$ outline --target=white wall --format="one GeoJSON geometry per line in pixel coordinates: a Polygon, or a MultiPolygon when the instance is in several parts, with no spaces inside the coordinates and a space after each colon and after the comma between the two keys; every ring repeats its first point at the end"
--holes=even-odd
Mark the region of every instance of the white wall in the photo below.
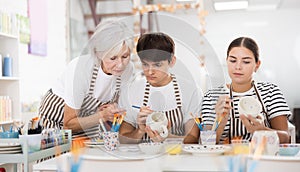
{"type": "MultiPolygon", "coordinates": [[[[20,98],[22,103],[30,104],[34,102],[39,102],[41,98],[60,74],[64,68],[66,64],[66,53],[67,49],[66,44],[66,0],[47,0],[48,12],[48,18],[44,20],[48,20],[47,47],[47,56],[43,57],[28,54],[28,46],[25,44],[20,44],[20,82],[20,98]]],[[[23,5],[22,8],[27,9],[27,6],[23,5]]]]}
{"type": "MultiPolygon", "coordinates": [[[[70,8],[69,10],[70,16],[69,24],[70,23],[70,49],[71,49],[70,54],[70,59],[72,59],[80,55],[84,47],[88,41],[88,30],[85,23],[82,10],[81,9],[80,0],[69,0],[69,4],[70,8]]],[[[88,3],[87,0],[86,3],[88,3]]]]}
{"type": "MultiPolygon", "coordinates": [[[[281,89],[291,109],[291,110],[296,107],[300,107],[300,91],[299,87],[300,83],[300,77],[296,75],[300,74],[300,24],[299,20],[300,16],[300,9],[290,9],[292,10],[258,11],[242,11],[220,12],[209,14],[206,18],[206,31],[205,38],[206,38],[217,55],[224,71],[224,75],[227,82],[230,82],[226,70],[225,61],[227,48],[230,42],[234,39],[241,36],[246,36],[251,37],[256,40],[260,48],[260,55],[262,62],[261,66],[255,77],[256,80],[270,81],[278,85],[281,89]]],[[[196,28],[200,27],[198,19],[196,15],[190,13],[188,14],[180,14],[176,16],[182,19],[196,28]]],[[[183,30],[178,26],[176,29],[184,35],[189,34],[183,30]]],[[[214,53],[210,57],[215,58],[214,53]]]]}
{"type": "Polygon", "coordinates": [[[291,10],[263,11],[241,12],[231,12],[233,13],[224,12],[214,13],[206,17],[207,25],[207,32],[206,37],[211,44],[223,64],[225,61],[227,48],[230,42],[234,39],[240,36],[248,36],[254,38],[257,42],[259,44],[262,63],[261,67],[256,76],[257,80],[263,80],[276,83],[282,90],[290,107],[291,108],[300,107],[300,91],[299,87],[300,83],[300,77],[296,75],[300,74],[300,24],[299,20],[300,16],[300,9],[293,9],[291,10]]]}
{"type": "MultiPolygon", "coordinates": [[[[219,76],[213,76],[219,80],[225,79],[228,83],[230,81],[227,74],[225,61],[227,48],[230,42],[234,39],[241,36],[246,36],[251,37],[256,40],[260,48],[260,55],[262,62],[260,69],[255,75],[255,79],[272,82],[278,85],[281,89],[291,109],[296,107],[300,107],[300,89],[298,88],[300,84],[300,77],[296,75],[300,73],[300,9],[283,10],[255,11],[242,11],[220,12],[209,14],[206,18],[206,33],[204,36],[210,44],[195,51],[207,51],[207,49],[213,48],[214,52],[210,51],[206,52],[206,61],[210,64],[208,72],[210,75],[218,73],[219,76]],[[217,57],[219,62],[209,60],[217,57]],[[216,64],[216,66],[211,66],[211,64],[216,64]]],[[[200,44],[194,41],[199,41],[193,30],[189,30],[181,23],[174,24],[169,20],[160,20],[161,31],[168,30],[171,36],[182,35],[181,39],[188,39],[188,42],[195,42],[200,48],[200,44]]],[[[199,20],[196,14],[192,12],[186,13],[178,13],[174,15],[179,19],[172,19],[176,21],[182,20],[196,29],[200,28],[199,20]]],[[[184,54],[182,50],[177,50],[177,54],[184,54]]],[[[187,66],[194,66],[188,61],[186,61],[187,66]]],[[[210,86],[216,84],[207,84],[210,86]]],[[[199,71],[191,69],[195,72],[199,71]]],[[[215,83],[219,83],[217,80],[215,83]]]]}

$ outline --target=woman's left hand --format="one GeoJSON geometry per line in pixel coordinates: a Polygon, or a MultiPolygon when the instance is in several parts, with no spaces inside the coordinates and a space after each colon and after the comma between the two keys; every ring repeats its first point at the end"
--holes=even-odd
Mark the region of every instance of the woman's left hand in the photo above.
{"type": "Polygon", "coordinates": [[[263,130],[265,129],[265,125],[264,125],[263,121],[259,115],[257,118],[256,118],[250,115],[246,115],[242,114],[240,115],[240,119],[241,119],[243,124],[246,128],[249,133],[253,133],[258,130],[263,130]]]}

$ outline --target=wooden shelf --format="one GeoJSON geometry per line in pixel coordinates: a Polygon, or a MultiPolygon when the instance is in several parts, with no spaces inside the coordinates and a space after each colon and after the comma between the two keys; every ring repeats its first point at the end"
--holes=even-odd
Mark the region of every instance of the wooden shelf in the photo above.
{"type": "Polygon", "coordinates": [[[18,37],[14,35],[9,34],[0,32],[0,39],[3,38],[7,38],[18,39],[18,37]]]}
{"type": "Polygon", "coordinates": [[[0,81],[19,81],[19,77],[6,77],[2,76],[1,78],[0,76],[0,81]]]}

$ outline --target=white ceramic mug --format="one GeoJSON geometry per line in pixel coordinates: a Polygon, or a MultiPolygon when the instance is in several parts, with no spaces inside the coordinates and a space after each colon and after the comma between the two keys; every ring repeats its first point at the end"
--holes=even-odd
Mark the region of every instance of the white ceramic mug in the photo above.
{"type": "Polygon", "coordinates": [[[168,120],[164,113],[156,111],[155,111],[148,116],[146,120],[146,125],[150,127],[152,129],[150,130],[157,131],[160,135],[161,137],[166,138],[168,135],[168,131],[167,127],[168,123],[168,120]]]}
{"type": "Polygon", "coordinates": [[[252,137],[250,148],[251,153],[254,154],[259,147],[262,146],[263,146],[263,150],[262,155],[277,155],[279,151],[279,138],[276,131],[271,131],[262,130],[258,131],[255,131],[252,137]],[[263,140],[266,139],[266,143],[264,145],[263,140]]]}

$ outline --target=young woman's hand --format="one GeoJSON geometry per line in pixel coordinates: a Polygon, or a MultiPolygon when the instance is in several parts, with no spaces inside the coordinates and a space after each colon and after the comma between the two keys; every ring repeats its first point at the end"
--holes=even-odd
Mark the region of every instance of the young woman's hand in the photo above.
{"type": "Polygon", "coordinates": [[[221,120],[227,122],[228,117],[230,113],[231,108],[232,110],[231,103],[232,101],[229,96],[227,96],[223,95],[225,96],[220,96],[215,106],[215,110],[217,117],[215,118],[217,118],[221,117],[227,119],[225,120],[221,120]]]}
{"type": "Polygon", "coordinates": [[[153,142],[161,142],[165,140],[165,138],[161,137],[159,133],[156,131],[151,130],[151,129],[148,125],[147,127],[146,125],[145,130],[147,134],[153,142]]]}
{"type": "Polygon", "coordinates": [[[240,118],[243,124],[246,128],[249,133],[253,133],[257,130],[264,130],[265,128],[265,126],[262,119],[261,120],[261,116],[259,116],[256,118],[250,115],[248,115],[240,114],[240,118]]]}
{"type": "Polygon", "coordinates": [[[140,111],[137,116],[137,123],[140,131],[141,130],[143,132],[145,132],[146,122],[146,120],[148,116],[149,115],[154,111],[149,108],[151,107],[146,106],[146,107],[144,106],[140,108],[140,111]]]}

